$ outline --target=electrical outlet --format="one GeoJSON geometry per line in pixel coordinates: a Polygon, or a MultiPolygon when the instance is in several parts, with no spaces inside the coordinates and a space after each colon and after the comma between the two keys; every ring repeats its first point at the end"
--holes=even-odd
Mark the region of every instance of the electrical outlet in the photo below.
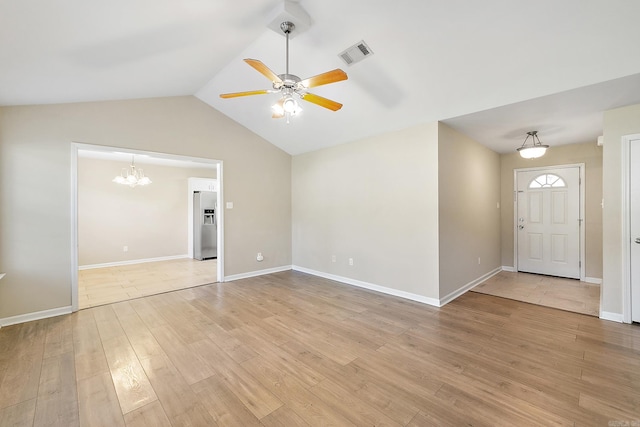
{"type": "Polygon", "coordinates": [[[263,257],[262,253],[258,252],[257,255],[256,260],[259,262],[263,261],[264,258],[263,257]]]}
{"type": "Polygon", "coordinates": [[[123,246],[123,252],[128,252],[128,246],[123,246]]]}
{"type": "Polygon", "coordinates": [[[348,261],[350,266],[353,266],[354,265],[354,261],[353,258],[349,258],[348,261]]]}
{"type": "Polygon", "coordinates": [[[481,259],[482,258],[478,257],[478,265],[481,265],[481,259]]]}
{"type": "Polygon", "coordinates": [[[331,260],[331,261],[335,263],[336,261],[336,255],[332,255],[331,260]]]}

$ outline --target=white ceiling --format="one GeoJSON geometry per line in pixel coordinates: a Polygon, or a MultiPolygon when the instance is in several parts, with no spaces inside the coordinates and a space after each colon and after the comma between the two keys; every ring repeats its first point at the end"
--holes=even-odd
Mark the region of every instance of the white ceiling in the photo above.
{"type": "Polygon", "coordinates": [[[270,88],[269,81],[242,61],[243,57],[259,59],[277,73],[284,73],[285,37],[266,28],[282,0],[163,0],[113,0],[106,2],[25,0],[0,2],[0,105],[43,104],[196,94],[203,101],[293,155],[422,123],[442,120],[498,152],[509,152],[522,143],[527,130],[538,130],[542,141],[550,146],[594,140],[602,131],[602,110],[640,102],[640,57],[637,53],[640,40],[640,2],[623,0],[486,0],[479,2],[464,0],[322,0],[303,0],[299,2],[311,17],[311,27],[290,41],[290,72],[304,78],[339,67],[348,72],[349,80],[316,88],[312,92],[345,104],[340,111],[334,112],[303,102],[304,113],[287,124],[281,119],[271,119],[270,106],[279,97],[275,94],[222,100],[219,93],[270,88]],[[336,54],[364,38],[375,54],[349,68],[336,54]]]}

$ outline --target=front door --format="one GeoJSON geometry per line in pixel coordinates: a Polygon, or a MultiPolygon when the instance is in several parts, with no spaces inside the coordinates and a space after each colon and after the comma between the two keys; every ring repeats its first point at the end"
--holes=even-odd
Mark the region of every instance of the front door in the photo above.
{"type": "Polygon", "coordinates": [[[580,169],[577,165],[572,167],[517,171],[517,213],[516,224],[517,246],[517,271],[580,279],[580,169]]]}

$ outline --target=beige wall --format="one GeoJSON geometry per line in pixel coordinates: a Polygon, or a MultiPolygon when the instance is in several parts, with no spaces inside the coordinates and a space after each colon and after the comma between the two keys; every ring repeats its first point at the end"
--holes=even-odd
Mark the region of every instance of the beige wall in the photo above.
{"type": "Polygon", "coordinates": [[[514,267],[514,198],[513,194],[514,184],[514,169],[583,163],[585,164],[585,273],[587,277],[598,279],[602,278],[602,167],[602,147],[596,146],[596,141],[586,143],[572,144],[549,148],[543,157],[536,159],[524,159],[516,152],[501,155],[501,238],[502,266],[514,267]]]}
{"type": "Polygon", "coordinates": [[[126,162],[89,158],[78,158],[78,256],[79,266],[162,257],[184,255],[188,254],[188,207],[187,198],[189,177],[216,178],[216,169],[174,167],[140,163],[138,160],[136,166],[143,169],[146,176],[150,177],[153,181],[151,185],[133,188],[111,182],[113,177],[130,164],[126,162]],[[123,246],[128,246],[128,252],[123,252],[123,246]]]}
{"type": "Polygon", "coordinates": [[[386,134],[293,157],[292,165],[293,247],[293,265],[415,294],[429,298],[438,298],[438,185],[437,122],[401,131],[386,134]],[[347,265],[349,257],[354,258],[354,266],[347,265]],[[331,255],[336,255],[336,263],[331,262],[331,255]]]}
{"type": "Polygon", "coordinates": [[[601,307],[604,312],[622,314],[622,230],[621,226],[622,214],[622,149],[621,138],[626,135],[640,133],[640,104],[607,111],[605,111],[604,118],[603,191],[604,196],[603,255],[603,278],[601,307]]]}
{"type": "Polygon", "coordinates": [[[71,300],[71,141],[223,160],[225,200],[234,202],[234,209],[225,211],[225,274],[230,275],[291,264],[291,157],[287,154],[192,96],[138,100],[0,108],[0,270],[8,274],[0,283],[0,318],[68,306],[71,300]],[[259,250],[266,259],[261,263],[256,263],[255,256],[259,250]]]}
{"type": "Polygon", "coordinates": [[[500,267],[500,210],[497,205],[500,199],[500,159],[498,154],[440,122],[438,135],[439,229],[439,245],[440,297],[443,298],[488,273],[500,267]]]}

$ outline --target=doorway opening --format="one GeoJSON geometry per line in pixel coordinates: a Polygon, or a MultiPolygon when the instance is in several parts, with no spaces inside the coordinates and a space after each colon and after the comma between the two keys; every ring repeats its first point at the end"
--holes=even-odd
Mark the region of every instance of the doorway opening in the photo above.
{"type": "Polygon", "coordinates": [[[193,199],[188,181],[195,177],[215,183],[217,204],[222,205],[222,161],[217,160],[79,143],[73,143],[71,181],[72,187],[71,214],[72,252],[72,311],[94,306],[221,281],[224,276],[223,211],[216,212],[215,233],[216,257],[203,261],[193,259],[192,237],[193,229],[192,213],[188,201],[193,199]],[[145,175],[153,181],[149,186],[130,188],[110,181],[134,160],[137,168],[144,168],[145,175]]]}

